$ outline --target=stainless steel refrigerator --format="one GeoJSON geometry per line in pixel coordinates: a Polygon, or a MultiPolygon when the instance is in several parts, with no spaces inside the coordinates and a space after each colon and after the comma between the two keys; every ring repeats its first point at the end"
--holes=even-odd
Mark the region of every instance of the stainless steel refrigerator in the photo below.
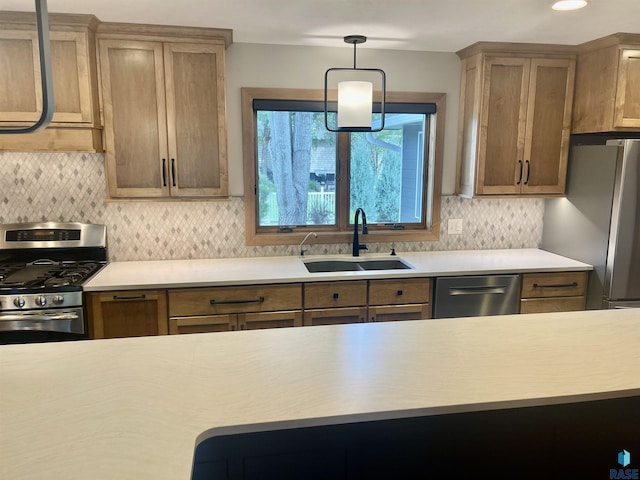
{"type": "Polygon", "coordinates": [[[567,179],[566,198],[546,199],[545,204],[542,249],[594,265],[594,271],[590,272],[587,296],[587,309],[640,307],[640,139],[587,136],[573,136],[570,149],[567,179]]]}

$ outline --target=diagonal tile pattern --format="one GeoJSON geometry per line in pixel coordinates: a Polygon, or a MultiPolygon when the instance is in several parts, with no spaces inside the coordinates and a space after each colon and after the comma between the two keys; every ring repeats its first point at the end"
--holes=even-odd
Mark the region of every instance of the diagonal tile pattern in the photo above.
{"type": "MultiPolygon", "coordinates": [[[[242,197],[225,201],[179,202],[106,201],[104,159],[103,154],[71,153],[26,153],[0,152],[0,223],[51,221],[102,223],[107,226],[110,261],[296,255],[298,246],[253,247],[244,245],[244,205],[242,197]]],[[[541,240],[544,203],[543,199],[497,199],[469,200],[446,195],[442,199],[441,223],[443,227],[439,241],[395,243],[397,251],[421,251],[506,248],[537,248],[541,240]],[[463,234],[448,236],[446,227],[449,218],[463,219],[463,234]]],[[[309,254],[336,253],[349,253],[350,244],[322,245],[311,243],[309,254]]],[[[372,252],[388,252],[391,244],[369,244],[372,252]]]]}

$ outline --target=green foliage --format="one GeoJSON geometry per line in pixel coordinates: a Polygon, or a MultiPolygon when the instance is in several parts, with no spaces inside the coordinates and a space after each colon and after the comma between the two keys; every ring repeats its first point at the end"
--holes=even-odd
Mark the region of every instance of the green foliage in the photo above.
{"type": "MultiPolygon", "coordinates": [[[[350,221],[352,221],[356,208],[361,207],[365,210],[369,222],[373,223],[398,222],[400,215],[400,204],[402,169],[402,160],[401,153],[385,146],[375,145],[367,140],[366,134],[352,134],[351,157],[350,221]]],[[[391,145],[401,146],[402,132],[397,130],[385,130],[375,135],[375,138],[391,145]]]]}
{"type": "Polygon", "coordinates": [[[276,188],[274,184],[267,176],[263,174],[259,174],[259,187],[258,185],[259,202],[260,224],[264,224],[268,223],[269,209],[269,198],[271,194],[276,192],[276,188]]]}

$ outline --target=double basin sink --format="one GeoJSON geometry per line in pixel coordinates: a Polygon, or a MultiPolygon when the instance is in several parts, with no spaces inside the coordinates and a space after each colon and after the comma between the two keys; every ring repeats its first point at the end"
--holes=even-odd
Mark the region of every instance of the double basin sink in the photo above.
{"type": "Polygon", "coordinates": [[[388,270],[412,269],[412,266],[399,259],[364,259],[362,260],[312,260],[304,261],[305,266],[310,273],[343,272],[357,271],[388,270]]]}

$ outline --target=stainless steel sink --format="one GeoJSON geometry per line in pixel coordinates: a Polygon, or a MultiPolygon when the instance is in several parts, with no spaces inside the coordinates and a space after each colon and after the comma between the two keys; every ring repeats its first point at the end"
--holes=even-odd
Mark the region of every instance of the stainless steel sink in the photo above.
{"type": "Polygon", "coordinates": [[[412,267],[401,260],[395,259],[374,259],[370,260],[355,261],[349,260],[310,260],[304,262],[305,266],[310,273],[335,272],[361,271],[380,270],[412,269],[412,267]]]}
{"type": "Polygon", "coordinates": [[[384,270],[407,269],[411,269],[412,267],[401,260],[394,259],[392,260],[386,260],[382,259],[380,260],[368,260],[359,262],[359,264],[363,270],[384,270]]]}
{"type": "Polygon", "coordinates": [[[362,270],[357,262],[333,260],[321,260],[319,261],[314,261],[304,262],[307,269],[310,273],[333,272],[356,271],[360,271],[362,270]]]}

